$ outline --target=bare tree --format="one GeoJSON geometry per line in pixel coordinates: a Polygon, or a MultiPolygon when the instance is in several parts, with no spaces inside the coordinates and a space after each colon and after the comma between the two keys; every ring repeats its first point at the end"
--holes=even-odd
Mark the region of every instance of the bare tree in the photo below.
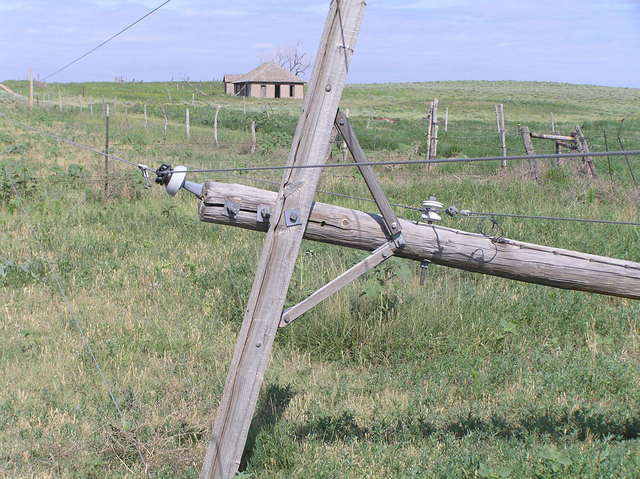
{"type": "Polygon", "coordinates": [[[312,65],[306,60],[307,54],[301,50],[301,44],[298,44],[294,47],[279,47],[274,53],[271,61],[279,65],[296,76],[303,76],[312,65]]]}

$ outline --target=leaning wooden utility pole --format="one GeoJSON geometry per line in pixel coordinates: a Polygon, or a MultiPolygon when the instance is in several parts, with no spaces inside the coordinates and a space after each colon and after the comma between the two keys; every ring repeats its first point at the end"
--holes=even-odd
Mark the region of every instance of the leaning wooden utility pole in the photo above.
{"type": "MultiPolygon", "coordinates": [[[[277,330],[280,322],[290,280],[306,227],[321,172],[320,168],[287,170],[283,177],[282,184],[270,215],[269,227],[224,390],[213,427],[200,478],[205,479],[229,479],[237,472],[277,330]]],[[[348,63],[354,51],[365,6],[364,0],[334,0],[331,4],[303,111],[297,126],[288,163],[290,165],[322,164],[326,162],[332,129],[348,71],[348,63]]],[[[232,216],[234,209],[231,204],[227,210],[232,216]]]]}
{"type": "MultiPolygon", "coordinates": [[[[636,299],[640,299],[640,263],[610,258],[464,231],[433,224],[421,223],[400,218],[398,222],[406,245],[392,253],[396,256],[418,261],[426,260],[440,265],[547,286],[636,299]]],[[[345,247],[374,251],[388,241],[381,215],[315,202],[303,238],[345,247]]],[[[265,232],[269,224],[257,220],[257,212],[276,205],[276,192],[240,185],[210,181],[204,184],[199,212],[201,221],[265,232]],[[229,216],[224,205],[229,197],[237,204],[238,214],[229,216]]]]}

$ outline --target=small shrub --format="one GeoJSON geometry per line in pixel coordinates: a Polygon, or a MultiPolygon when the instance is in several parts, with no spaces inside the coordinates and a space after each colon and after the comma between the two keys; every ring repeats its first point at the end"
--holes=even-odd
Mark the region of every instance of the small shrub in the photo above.
{"type": "Polygon", "coordinates": [[[7,287],[22,287],[28,284],[41,280],[47,273],[47,265],[44,261],[38,260],[29,261],[24,263],[17,263],[11,260],[0,260],[0,286],[7,287]]]}
{"type": "Polygon", "coordinates": [[[8,203],[12,200],[16,200],[20,196],[27,195],[35,189],[36,185],[36,181],[28,168],[14,162],[8,163],[0,164],[0,203],[8,203]]]}

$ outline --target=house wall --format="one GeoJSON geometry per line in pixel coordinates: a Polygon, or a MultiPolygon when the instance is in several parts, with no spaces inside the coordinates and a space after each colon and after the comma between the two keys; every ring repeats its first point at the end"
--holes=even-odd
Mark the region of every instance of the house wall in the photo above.
{"type": "MultiPolygon", "coordinates": [[[[262,85],[266,85],[266,94],[265,98],[275,99],[275,95],[276,85],[273,83],[252,83],[246,85],[247,91],[247,96],[258,98],[263,98],[262,93],[262,85]]],[[[280,89],[281,98],[290,98],[303,99],[304,95],[304,86],[298,84],[294,85],[294,96],[290,96],[290,84],[281,84],[280,89]]],[[[235,88],[234,84],[225,84],[225,90],[227,94],[234,95],[235,93],[235,88]]],[[[240,96],[243,94],[239,93],[237,94],[240,96]]]]}

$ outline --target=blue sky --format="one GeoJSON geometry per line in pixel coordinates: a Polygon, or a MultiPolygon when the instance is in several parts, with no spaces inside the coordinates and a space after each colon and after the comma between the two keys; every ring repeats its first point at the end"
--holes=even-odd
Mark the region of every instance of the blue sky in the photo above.
{"type": "MultiPolygon", "coordinates": [[[[350,74],[350,82],[369,83],[404,81],[466,80],[529,80],[595,84],[640,88],[640,0],[368,0],[367,12],[350,74]]],[[[55,77],[51,81],[108,81],[117,76],[146,81],[190,78],[194,80],[220,79],[224,73],[244,73],[271,56],[276,47],[299,44],[312,55],[315,51],[330,1],[306,0],[173,0],[168,5],[125,34],[73,67],[55,77]]],[[[0,0],[0,80],[25,78],[28,67],[43,77],[95,45],[159,4],[160,0],[0,0]]]]}

